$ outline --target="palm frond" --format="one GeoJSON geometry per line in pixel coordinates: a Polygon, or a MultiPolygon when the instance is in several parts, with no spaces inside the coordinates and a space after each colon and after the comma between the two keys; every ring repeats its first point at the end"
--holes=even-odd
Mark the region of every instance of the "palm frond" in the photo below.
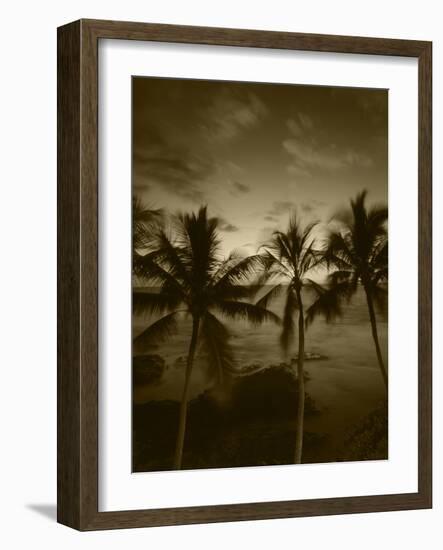
{"type": "Polygon", "coordinates": [[[168,271],[172,275],[188,288],[190,284],[190,274],[191,266],[184,251],[171,240],[164,230],[158,231],[157,242],[157,247],[155,251],[155,258],[157,263],[161,265],[165,265],[168,271]]]}
{"type": "Polygon", "coordinates": [[[387,223],[388,210],[385,205],[375,205],[367,210],[365,202],[368,193],[364,191],[351,200],[351,207],[346,214],[342,214],[337,218],[341,225],[338,229],[331,230],[325,252],[325,257],[328,267],[341,271],[346,270],[353,271],[356,279],[360,278],[364,284],[376,285],[380,282],[388,281],[388,252],[387,223]]]}
{"type": "Polygon", "coordinates": [[[371,266],[375,269],[387,269],[388,265],[388,241],[386,237],[379,239],[379,242],[375,245],[371,255],[370,262],[371,266]]]}
{"type": "MultiPolygon", "coordinates": [[[[327,281],[328,286],[334,286],[340,283],[348,282],[349,283],[354,282],[352,283],[356,285],[358,283],[358,279],[355,275],[355,271],[350,269],[344,269],[340,270],[336,270],[329,274],[327,281]]],[[[311,282],[312,285],[312,281],[311,282]]]]}
{"type": "Polygon", "coordinates": [[[388,313],[388,292],[387,288],[378,285],[371,288],[371,294],[376,308],[379,314],[386,320],[388,313]]]}
{"type": "Polygon", "coordinates": [[[263,266],[266,274],[267,274],[267,281],[270,282],[273,277],[280,277],[291,280],[295,277],[294,266],[293,266],[284,260],[276,256],[276,252],[271,248],[267,248],[267,245],[264,245],[264,250],[261,254],[263,266]]]}
{"type": "Polygon", "coordinates": [[[153,285],[159,285],[163,288],[166,288],[184,298],[184,290],[181,283],[174,275],[172,269],[168,272],[168,266],[164,267],[157,262],[162,262],[162,252],[158,251],[154,251],[143,256],[141,255],[137,255],[136,261],[133,261],[135,275],[142,279],[147,283],[153,285]]]}
{"type": "Polygon", "coordinates": [[[132,204],[132,212],[133,218],[135,222],[150,222],[154,218],[161,218],[165,215],[163,209],[154,209],[144,203],[140,197],[134,194],[132,204]]]}
{"type": "Polygon", "coordinates": [[[229,300],[240,301],[246,300],[250,302],[253,299],[257,292],[261,287],[259,287],[254,283],[246,285],[227,285],[222,288],[214,287],[210,287],[207,291],[209,298],[209,303],[212,303],[221,299],[225,300],[229,300]]]}
{"type": "Polygon", "coordinates": [[[144,204],[140,198],[134,195],[132,207],[133,225],[133,249],[138,250],[148,248],[153,244],[155,232],[163,224],[164,218],[164,213],[162,209],[153,209],[144,204]]]}
{"type": "Polygon", "coordinates": [[[295,228],[290,226],[287,233],[280,231],[275,232],[271,240],[265,247],[268,250],[284,265],[284,263],[291,266],[296,266],[299,252],[299,243],[295,228]]]}
{"type": "Polygon", "coordinates": [[[296,213],[292,213],[289,223],[288,228],[285,232],[279,231],[275,231],[270,241],[263,246],[265,252],[263,254],[266,269],[275,268],[278,264],[280,271],[285,272],[287,278],[300,280],[307,271],[313,267],[317,259],[315,252],[315,239],[312,234],[313,229],[317,226],[318,222],[313,222],[304,227],[300,226],[296,213]]]}
{"type": "Polygon", "coordinates": [[[180,250],[187,260],[187,264],[191,267],[191,274],[193,285],[198,288],[202,288],[206,286],[220,261],[219,255],[220,245],[220,241],[217,229],[219,223],[217,218],[208,218],[207,207],[205,206],[199,209],[197,213],[185,214],[179,214],[177,218],[178,222],[176,228],[180,250]]]}
{"type": "Polygon", "coordinates": [[[221,260],[218,265],[214,270],[212,277],[214,283],[218,281],[233,267],[246,257],[239,250],[235,250],[230,253],[228,257],[221,260]]]}
{"type": "Polygon", "coordinates": [[[273,287],[260,298],[256,303],[257,306],[267,309],[269,304],[273,302],[277,298],[280,296],[284,289],[284,287],[282,284],[278,284],[273,287]]]}
{"type": "Polygon", "coordinates": [[[329,269],[333,267],[340,269],[352,268],[355,264],[355,254],[352,248],[352,243],[341,233],[332,229],[328,236],[326,248],[323,253],[326,265],[329,269]]]}
{"type": "Polygon", "coordinates": [[[161,314],[176,309],[182,302],[181,297],[174,294],[169,294],[161,292],[157,293],[133,289],[132,298],[132,308],[134,314],[161,314]]]}
{"type": "Polygon", "coordinates": [[[306,309],[305,323],[307,327],[311,324],[317,316],[323,316],[328,324],[343,315],[342,304],[350,299],[354,289],[352,282],[348,280],[332,284],[328,287],[323,286],[310,279],[310,288],[315,292],[316,296],[313,303],[306,309]]]}
{"type": "Polygon", "coordinates": [[[245,320],[256,326],[264,322],[270,321],[280,325],[281,320],[275,313],[267,309],[251,303],[239,301],[222,300],[213,304],[215,308],[228,318],[235,319],[245,320]]]}
{"type": "Polygon", "coordinates": [[[369,210],[367,216],[367,220],[368,232],[371,236],[373,240],[376,240],[378,237],[386,235],[387,231],[388,209],[386,205],[373,205],[369,210]]]}
{"type": "Polygon", "coordinates": [[[238,285],[246,283],[251,280],[251,277],[257,273],[263,266],[263,260],[262,256],[257,254],[257,255],[248,256],[240,259],[237,261],[229,263],[224,270],[219,271],[219,277],[215,281],[213,288],[218,292],[223,293],[227,289],[233,285],[238,285]]]}
{"type": "Polygon", "coordinates": [[[371,282],[374,287],[380,283],[386,283],[388,280],[388,267],[386,266],[387,267],[378,270],[372,275],[371,282]]]}
{"type": "Polygon", "coordinates": [[[387,207],[382,205],[376,205],[367,210],[365,203],[367,192],[363,191],[355,199],[351,201],[351,206],[353,214],[352,237],[355,250],[361,260],[368,260],[375,245],[376,246],[380,237],[386,235],[386,224],[388,213],[387,207]]]}
{"type": "Polygon", "coordinates": [[[301,277],[302,279],[304,275],[316,266],[320,265],[324,258],[324,255],[314,248],[315,244],[315,240],[312,240],[308,247],[304,247],[301,254],[299,262],[300,279],[301,277]]]}
{"type": "Polygon", "coordinates": [[[314,240],[312,236],[312,231],[319,223],[318,219],[306,225],[303,229],[301,238],[300,242],[300,246],[301,250],[305,249],[305,250],[312,247],[314,240]],[[311,242],[308,242],[311,237],[311,242]]]}
{"type": "Polygon", "coordinates": [[[170,313],[156,321],[149,326],[133,340],[133,351],[139,353],[147,351],[152,344],[157,344],[165,340],[173,335],[177,332],[177,317],[180,312],[175,310],[174,312],[170,313]]]}

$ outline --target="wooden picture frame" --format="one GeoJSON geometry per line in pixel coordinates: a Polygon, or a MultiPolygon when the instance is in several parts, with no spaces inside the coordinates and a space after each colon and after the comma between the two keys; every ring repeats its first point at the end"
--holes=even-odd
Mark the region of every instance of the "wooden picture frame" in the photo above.
{"type": "Polygon", "coordinates": [[[431,328],[432,306],[431,210],[432,202],[431,174],[432,110],[432,46],[430,42],[418,41],[321,35],[92,20],[80,20],[58,28],[58,522],[80,530],[92,530],[339,514],[428,508],[432,507],[431,328]],[[419,75],[419,138],[418,151],[419,267],[418,448],[418,491],[414,493],[288,501],[107,512],[98,512],[98,197],[98,43],[100,39],[116,39],[312,51],[412,57],[418,59],[419,75]]]}

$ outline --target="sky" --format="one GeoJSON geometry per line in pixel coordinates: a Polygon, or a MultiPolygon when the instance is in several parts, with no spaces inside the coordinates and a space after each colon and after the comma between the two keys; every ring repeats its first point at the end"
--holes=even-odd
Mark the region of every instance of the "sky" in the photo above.
{"type": "Polygon", "coordinates": [[[350,199],[363,189],[368,190],[368,203],[387,203],[388,179],[388,92],[384,90],[277,84],[133,77],[133,192],[152,208],[163,208],[172,213],[195,211],[202,205],[207,205],[210,214],[219,218],[222,241],[222,253],[227,256],[235,248],[251,254],[278,229],[285,230],[291,212],[296,211],[305,223],[315,220],[326,222],[336,210],[348,204],[350,199]]]}

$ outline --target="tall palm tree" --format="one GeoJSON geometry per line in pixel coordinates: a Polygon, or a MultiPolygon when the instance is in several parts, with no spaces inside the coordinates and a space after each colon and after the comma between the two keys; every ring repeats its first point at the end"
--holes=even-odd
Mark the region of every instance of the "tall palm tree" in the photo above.
{"type": "Polygon", "coordinates": [[[290,220],[288,228],[286,232],[276,231],[268,244],[264,245],[263,260],[266,267],[264,278],[267,282],[278,281],[256,304],[267,308],[269,303],[281,294],[285,292],[285,302],[280,343],[286,356],[295,340],[296,325],[294,319],[296,312],[298,312],[298,347],[297,370],[298,397],[296,423],[296,439],[294,461],[297,465],[302,461],[305,397],[304,365],[305,351],[305,309],[303,288],[311,287],[316,283],[306,276],[316,265],[319,257],[314,249],[315,240],[312,233],[315,223],[302,227],[294,213],[290,220]]]}
{"type": "Polygon", "coordinates": [[[328,268],[334,270],[329,276],[327,292],[323,289],[317,289],[318,299],[312,308],[308,317],[308,323],[312,316],[320,312],[332,302],[338,305],[350,299],[355,293],[361,283],[365,293],[374,344],[381,373],[386,390],[388,386],[388,377],[381,351],[378,335],[375,308],[384,314],[387,308],[387,290],[385,284],[388,280],[388,248],[387,225],[388,211],[386,206],[377,205],[367,209],[366,204],[367,191],[365,189],[350,201],[350,210],[338,213],[335,217],[335,226],[330,231],[324,252],[324,260],[328,268]]]}
{"type": "Polygon", "coordinates": [[[152,342],[169,336],[176,331],[178,317],[185,315],[192,320],[192,329],[187,358],[184,384],[180,408],[179,425],[174,460],[175,469],[181,469],[185,435],[189,389],[194,360],[199,340],[203,343],[221,381],[224,371],[233,368],[232,355],[228,345],[229,331],[218,315],[231,319],[245,319],[254,324],[270,321],[279,322],[279,317],[263,306],[245,301],[252,295],[252,286],[246,284],[251,276],[256,273],[262,259],[258,255],[241,258],[234,253],[225,261],[220,255],[220,242],[217,229],[218,218],[209,218],[206,207],[201,207],[197,213],[179,215],[175,223],[175,236],[172,240],[163,229],[157,230],[154,238],[155,246],[137,262],[136,273],[148,283],[157,285],[157,292],[133,291],[133,309],[135,313],[140,312],[161,315],[159,319],[153,323],[136,338],[135,343],[145,346],[152,342]]]}

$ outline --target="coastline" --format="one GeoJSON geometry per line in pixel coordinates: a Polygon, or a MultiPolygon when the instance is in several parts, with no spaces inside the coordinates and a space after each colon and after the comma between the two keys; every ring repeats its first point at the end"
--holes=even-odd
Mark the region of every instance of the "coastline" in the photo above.
{"type": "MultiPolygon", "coordinates": [[[[265,365],[249,364],[240,376],[231,376],[223,389],[214,386],[201,392],[189,401],[189,429],[184,469],[290,464],[295,437],[296,381],[293,357],[291,362],[265,365]]],[[[360,415],[344,415],[324,402],[318,400],[315,381],[321,371],[328,373],[326,356],[309,352],[305,377],[307,394],[306,405],[304,463],[314,463],[356,460],[364,460],[365,448],[358,450],[358,445],[353,443],[354,434],[367,425],[359,435],[361,447],[367,439],[375,450],[371,457],[382,459],[387,458],[387,425],[385,443],[382,428],[384,416],[377,413],[381,405],[376,401],[368,405],[360,415]],[[377,429],[373,435],[374,426],[366,420],[374,413],[379,414],[376,418],[377,429]]],[[[133,465],[134,471],[170,470],[179,404],[177,399],[156,399],[134,404],[133,409],[133,465]]],[[[181,372],[182,361],[167,369],[164,360],[165,372],[181,372]]],[[[160,378],[152,383],[154,387],[162,384],[160,378]]],[[[155,356],[158,368],[160,356],[155,356]]],[[[138,389],[134,383],[134,396],[138,389]]]]}

